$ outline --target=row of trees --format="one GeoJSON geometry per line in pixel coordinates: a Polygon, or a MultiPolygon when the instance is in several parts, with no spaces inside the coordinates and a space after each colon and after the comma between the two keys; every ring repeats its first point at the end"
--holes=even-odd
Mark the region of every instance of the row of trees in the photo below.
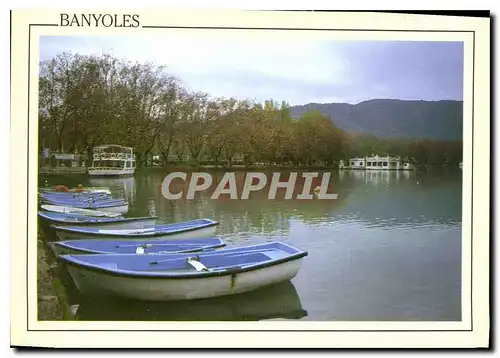
{"type": "MultiPolygon", "coordinates": [[[[151,154],[160,154],[164,165],[171,160],[181,161],[188,160],[197,164],[232,165],[236,160],[248,165],[259,163],[271,165],[332,166],[339,160],[353,155],[392,154],[431,159],[426,153],[433,153],[435,144],[423,140],[416,145],[410,141],[384,141],[370,137],[355,137],[342,131],[318,111],[307,112],[298,119],[291,119],[290,106],[285,102],[278,103],[272,100],[259,103],[231,98],[211,98],[207,93],[188,91],[180,80],[167,72],[165,67],[151,64],[131,64],[108,55],[96,56],[85,56],[65,53],[40,63],[39,79],[39,147],[62,151],[87,153],[90,157],[93,147],[102,144],[117,144],[134,147],[140,165],[151,154]]],[[[442,159],[433,158],[429,161],[442,159]]]]}
{"type": "Polygon", "coordinates": [[[442,141],[427,139],[384,139],[369,135],[351,135],[347,145],[348,147],[347,151],[354,157],[359,156],[368,156],[373,154],[397,156],[408,158],[416,164],[424,165],[438,165],[449,164],[455,166],[462,161],[463,153],[463,145],[462,141],[442,141]]]}

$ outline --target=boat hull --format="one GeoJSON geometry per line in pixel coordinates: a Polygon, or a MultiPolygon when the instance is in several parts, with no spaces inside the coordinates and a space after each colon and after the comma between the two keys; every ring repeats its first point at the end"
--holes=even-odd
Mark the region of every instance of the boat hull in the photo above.
{"type": "Polygon", "coordinates": [[[52,199],[42,198],[40,200],[43,204],[54,205],[68,206],[72,207],[90,209],[96,210],[102,208],[112,207],[121,205],[125,205],[128,203],[121,199],[99,199],[95,200],[63,199],[52,199]]]}
{"type": "MultiPolygon", "coordinates": [[[[128,212],[128,203],[126,204],[118,205],[114,206],[98,207],[97,206],[96,210],[105,212],[112,213],[124,214],[128,212]]],[[[85,209],[89,209],[92,210],[92,207],[88,207],[85,209]]]]}
{"type": "Polygon", "coordinates": [[[101,229],[126,230],[130,230],[145,227],[150,227],[156,225],[157,220],[153,218],[144,218],[146,219],[129,220],[115,221],[111,222],[95,223],[68,224],[64,224],[65,227],[70,228],[93,227],[98,227],[101,229]]]}
{"type": "Polygon", "coordinates": [[[128,212],[128,202],[127,204],[123,204],[110,206],[104,206],[106,207],[98,206],[94,207],[90,206],[81,207],[75,206],[74,207],[67,203],[59,203],[57,204],[51,204],[49,205],[60,206],[66,206],[78,209],[92,210],[101,212],[110,213],[120,214],[124,214],[128,212]]]}
{"type": "Polygon", "coordinates": [[[290,280],[295,277],[299,270],[302,257],[270,266],[248,271],[220,276],[193,278],[156,278],[119,276],[107,272],[91,270],[81,266],[68,265],[68,270],[76,286],[81,293],[88,296],[113,296],[145,301],[175,301],[217,297],[237,294],[254,290],[258,288],[281,282],[290,280]]]}
{"type": "MultiPolygon", "coordinates": [[[[214,236],[216,228],[216,226],[211,226],[209,227],[205,227],[198,229],[193,229],[188,231],[175,233],[167,233],[163,235],[159,235],[152,237],[143,237],[146,239],[162,240],[169,239],[177,239],[200,238],[214,236]]],[[[103,234],[95,235],[88,234],[81,232],[75,232],[59,230],[56,230],[56,234],[60,240],[88,239],[111,240],[136,240],[139,238],[136,236],[130,236],[130,239],[126,236],[109,235],[103,234]]],[[[133,229],[137,228],[137,224],[136,226],[127,229],[133,229]]],[[[112,229],[118,229],[115,225],[112,229]]]]}
{"type": "MultiPolygon", "coordinates": [[[[80,254],[93,254],[88,252],[71,248],[61,246],[56,244],[58,242],[50,242],[49,245],[53,252],[57,255],[61,255],[80,254]]],[[[193,249],[192,252],[201,252],[215,250],[215,248],[209,248],[205,249],[193,249]]],[[[155,253],[152,253],[148,255],[155,255],[155,253]]]]}
{"type": "MultiPolygon", "coordinates": [[[[84,215],[94,217],[120,217],[122,213],[111,212],[102,210],[102,209],[97,210],[91,209],[79,208],[68,206],[43,204],[45,205],[41,205],[42,209],[47,211],[59,213],[66,213],[71,214],[84,215]]],[[[128,203],[127,206],[128,209],[128,203]]]]}
{"type": "Polygon", "coordinates": [[[139,227],[156,225],[158,217],[157,216],[137,217],[125,218],[121,216],[115,217],[92,217],[84,215],[70,214],[42,211],[37,214],[40,220],[51,225],[57,226],[59,225],[71,228],[92,227],[119,229],[130,229],[139,227]]]}
{"type": "Polygon", "coordinates": [[[54,189],[50,188],[40,188],[37,190],[41,193],[45,193],[50,194],[57,193],[57,194],[61,193],[65,193],[82,194],[82,195],[87,194],[106,194],[111,195],[111,191],[106,187],[91,187],[89,188],[85,188],[82,190],[78,190],[74,188],[67,191],[58,191],[54,189]]]}
{"type": "Polygon", "coordinates": [[[103,240],[74,240],[54,242],[48,243],[56,255],[63,255],[100,254],[128,254],[137,253],[138,248],[142,249],[142,255],[159,255],[185,253],[195,253],[210,252],[225,246],[226,245],[221,239],[215,238],[209,238],[207,239],[197,239],[172,241],[170,240],[165,241],[157,240],[141,240],[127,241],[124,244],[123,241],[113,240],[106,242],[103,240]]]}
{"type": "Polygon", "coordinates": [[[52,251],[56,256],[60,255],[73,254],[83,254],[86,253],[79,250],[76,250],[61,246],[57,245],[56,244],[57,240],[56,242],[49,242],[48,245],[52,251]]]}

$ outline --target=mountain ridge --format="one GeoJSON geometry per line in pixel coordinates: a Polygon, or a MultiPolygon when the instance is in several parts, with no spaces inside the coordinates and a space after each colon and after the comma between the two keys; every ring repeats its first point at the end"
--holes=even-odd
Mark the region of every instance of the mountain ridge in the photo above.
{"type": "Polygon", "coordinates": [[[383,138],[421,138],[439,140],[462,140],[463,132],[463,101],[451,100],[438,100],[434,101],[389,99],[370,99],[356,104],[342,103],[310,103],[303,105],[290,106],[290,114],[293,118],[297,118],[307,111],[315,109],[320,111],[324,116],[329,117],[336,126],[345,131],[355,134],[371,134],[383,138]]]}

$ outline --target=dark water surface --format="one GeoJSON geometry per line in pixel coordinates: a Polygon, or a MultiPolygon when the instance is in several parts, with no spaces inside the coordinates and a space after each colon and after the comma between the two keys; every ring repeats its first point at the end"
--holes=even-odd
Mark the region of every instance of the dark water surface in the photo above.
{"type": "MultiPolygon", "coordinates": [[[[92,179],[83,175],[40,177],[40,186],[47,180],[50,184],[106,186],[111,188],[115,197],[124,196],[130,203],[128,216],[157,215],[168,223],[205,217],[220,221],[216,234],[225,240],[228,246],[243,245],[279,240],[308,251],[298,274],[292,281],[236,296],[186,302],[148,303],[141,302],[92,300],[81,297],[68,282],[68,289],[71,303],[75,305],[77,319],[86,320],[250,320],[273,319],[332,320],[373,320],[444,321],[461,319],[461,255],[462,179],[461,172],[420,173],[414,172],[331,172],[330,191],[338,194],[338,200],[284,200],[280,189],[276,200],[267,200],[267,188],[250,196],[250,200],[230,200],[226,194],[215,200],[210,198],[213,190],[197,194],[193,200],[166,200],[161,193],[161,184],[167,171],[138,171],[133,178],[107,179],[92,179]]],[[[237,171],[236,178],[240,186],[246,173],[237,171]]],[[[223,172],[212,172],[215,180],[222,178],[223,172]]],[[[173,192],[181,189],[179,182],[173,192]]]]}

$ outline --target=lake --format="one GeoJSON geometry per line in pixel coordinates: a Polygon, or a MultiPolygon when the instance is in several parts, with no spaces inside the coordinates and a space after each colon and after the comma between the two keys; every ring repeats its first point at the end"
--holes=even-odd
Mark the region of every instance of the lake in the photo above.
{"type": "MultiPolygon", "coordinates": [[[[154,303],[96,300],[81,297],[66,279],[69,300],[79,320],[248,320],[281,319],[356,321],[461,321],[461,263],[462,171],[418,172],[395,172],[335,171],[331,172],[330,191],[338,194],[337,200],[286,200],[279,189],[276,200],[268,200],[266,189],[252,194],[248,200],[232,200],[225,194],[216,200],[210,198],[212,191],[200,192],[192,199],[167,200],[161,194],[161,184],[167,172],[159,169],[138,171],[133,178],[91,178],[81,175],[39,177],[39,185],[49,184],[105,186],[110,187],[115,197],[124,196],[130,204],[128,216],[158,215],[163,221],[174,222],[205,217],[220,221],[216,234],[226,241],[228,247],[280,240],[307,251],[299,273],[292,281],[238,296],[196,301],[169,303],[154,303]]],[[[236,172],[237,183],[242,182],[246,172],[236,172]]],[[[224,172],[211,171],[216,182],[224,172]]],[[[183,188],[183,183],[178,183],[177,191],[183,188]]]]}

